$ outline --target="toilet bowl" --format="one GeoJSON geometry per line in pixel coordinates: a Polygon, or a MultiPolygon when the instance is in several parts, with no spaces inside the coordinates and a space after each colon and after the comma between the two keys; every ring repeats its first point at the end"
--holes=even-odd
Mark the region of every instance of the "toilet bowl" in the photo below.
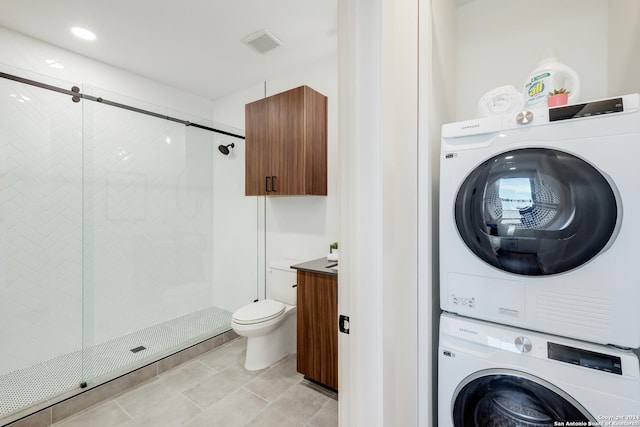
{"type": "Polygon", "coordinates": [[[266,368],[274,364],[288,355],[295,352],[295,317],[296,307],[272,300],[266,299],[247,305],[234,312],[232,319],[232,328],[238,335],[247,337],[246,357],[244,366],[248,370],[258,370],[266,368]]]}
{"type": "Polygon", "coordinates": [[[233,313],[231,324],[233,330],[239,335],[247,338],[245,369],[250,370],[260,370],[268,367],[296,351],[296,297],[295,272],[287,267],[272,267],[268,270],[267,283],[267,298],[241,307],[233,313]]]}

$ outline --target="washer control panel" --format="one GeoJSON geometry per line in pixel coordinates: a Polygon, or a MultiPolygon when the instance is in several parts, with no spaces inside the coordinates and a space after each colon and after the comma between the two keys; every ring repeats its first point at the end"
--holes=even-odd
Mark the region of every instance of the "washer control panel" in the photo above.
{"type": "Polygon", "coordinates": [[[601,353],[551,342],[547,342],[547,346],[548,358],[554,360],[602,371],[622,375],[622,362],[621,357],[613,355],[601,353]]]}
{"type": "Polygon", "coordinates": [[[485,356],[489,359],[500,358],[503,351],[507,360],[514,361],[507,353],[517,354],[520,361],[529,360],[532,366],[538,366],[534,360],[546,361],[547,366],[563,364],[590,370],[617,376],[622,376],[632,379],[628,384],[640,397],[640,391],[637,387],[640,376],[640,357],[634,350],[624,349],[565,338],[478,320],[444,312],[440,320],[440,342],[455,338],[455,345],[443,348],[442,355],[454,358],[457,353],[463,353],[465,342],[474,343],[474,357],[485,356]]]}

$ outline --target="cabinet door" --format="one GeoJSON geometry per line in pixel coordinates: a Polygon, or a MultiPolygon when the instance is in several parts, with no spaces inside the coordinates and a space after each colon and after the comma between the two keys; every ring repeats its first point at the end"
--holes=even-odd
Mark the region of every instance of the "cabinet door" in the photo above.
{"type": "Polygon", "coordinates": [[[327,195],[327,169],[328,165],[327,158],[327,97],[319,93],[308,87],[304,87],[305,91],[304,110],[305,154],[304,153],[306,163],[304,172],[305,188],[305,194],[320,195],[327,195]]]}
{"type": "Polygon", "coordinates": [[[323,384],[336,390],[338,389],[338,347],[337,308],[337,277],[328,275],[298,271],[297,276],[298,285],[297,298],[297,370],[308,378],[323,384]]]}
{"type": "Polygon", "coordinates": [[[273,120],[268,98],[249,103],[245,107],[245,195],[263,195],[267,194],[266,187],[271,184],[267,181],[269,174],[270,150],[269,145],[270,135],[268,131],[273,120]]]}
{"type": "Polygon", "coordinates": [[[273,186],[270,195],[294,195],[305,194],[305,183],[304,179],[305,163],[305,148],[304,117],[303,111],[304,107],[304,87],[299,87],[270,97],[269,111],[273,116],[273,122],[269,130],[269,144],[271,157],[270,172],[273,186]]]}

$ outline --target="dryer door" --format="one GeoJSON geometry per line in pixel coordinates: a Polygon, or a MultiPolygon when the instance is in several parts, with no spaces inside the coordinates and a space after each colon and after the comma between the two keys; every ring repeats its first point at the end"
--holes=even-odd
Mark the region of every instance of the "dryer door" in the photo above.
{"type": "Polygon", "coordinates": [[[507,370],[488,370],[479,372],[467,378],[455,391],[453,405],[453,414],[454,427],[476,427],[519,426],[542,427],[565,425],[570,421],[576,423],[583,422],[587,425],[596,425],[594,417],[573,398],[553,385],[539,378],[523,373],[507,370]]]}
{"type": "Polygon", "coordinates": [[[513,150],[496,156],[479,165],[464,181],[457,195],[454,209],[455,221],[460,235],[468,247],[484,261],[502,270],[518,274],[535,276],[561,273],[583,265],[604,249],[614,234],[618,217],[618,206],[614,192],[606,178],[596,169],[582,159],[562,151],[540,148],[513,150]]]}

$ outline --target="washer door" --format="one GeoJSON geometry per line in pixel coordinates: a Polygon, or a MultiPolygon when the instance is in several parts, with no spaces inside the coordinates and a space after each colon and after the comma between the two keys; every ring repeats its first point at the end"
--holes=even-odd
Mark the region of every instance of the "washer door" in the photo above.
{"type": "Polygon", "coordinates": [[[482,260],[504,271],[531,276],[556,274],[579,267],[594,257],[607,245],[615,230],[618,212],[615,194],[605,177],[591,165],[573,155],[553,149],[532,148],[510,151],[491,158],[476,168],[464,181],[456,197],[454,212],[457,228],[466,245],[482,260]]]}
{"type": "Polygon", "coordinates": [[[576,422],[584,421],[586,426],[590,420],[595,426],[595,419],[573,398],[551,384],[539,378],[523,373],[506,370],[489,370],[476,373],[464,380],[455,392],[453,407],[453,419],[454,427],[492,427],[513,426],[544,427],[564,424],[569,421],[576,422]]]}

